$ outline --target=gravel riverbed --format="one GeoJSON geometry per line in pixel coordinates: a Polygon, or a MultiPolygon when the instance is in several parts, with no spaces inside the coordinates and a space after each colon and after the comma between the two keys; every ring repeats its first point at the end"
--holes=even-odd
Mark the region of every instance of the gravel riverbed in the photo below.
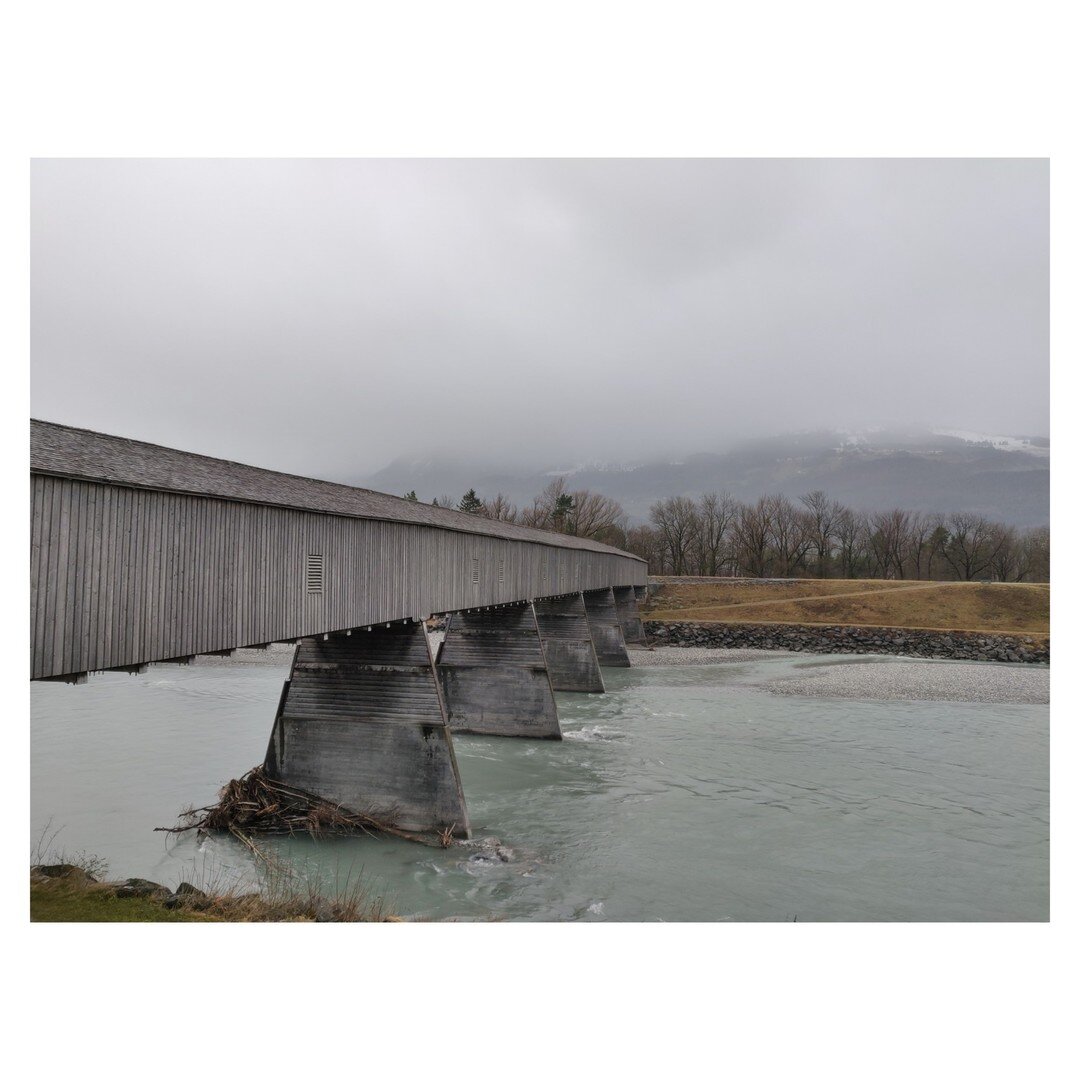
{"type": "Polygon", "coordinates": [[[902,700],[957,701],[1010,704],[1049,704],[1049,669],[1000,664],[896,660],[892,661],[821,665],[821,669],[799,677],[779,679],[768,687],[771,693],[794,695],[869,700],[902,700]]]}
{"type": "Polygon", "coordinates": [[[762,686],[773,694],[869,700],[915,700],[960,701],[1014,704],[1049,704],[1050,668],[990,663],[847,656],[812,660],[801,654],[749,649],[716,649],[659,646],[651,650],[631,651],[631,666],[683,666],[758,660],[768,657],[789,659],[800,656],[800,675],[778,678],[762,686]]]}
{"type": "Polygon", "coordinates": [[[631,667],[675,666],[698,666],[725,663],[733,663],[784,656],[793,656],[797,654],[762,649],[722,648],[710,648],[690,646],[658,646],[651,649],[628,649],[631,667]]]}

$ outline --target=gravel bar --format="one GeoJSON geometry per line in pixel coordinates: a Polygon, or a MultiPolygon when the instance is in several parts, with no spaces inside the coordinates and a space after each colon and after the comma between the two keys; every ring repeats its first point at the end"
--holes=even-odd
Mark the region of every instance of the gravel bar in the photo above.
{"type": "Polygon", "coordinates": [[[800,660],[800,674],[761,682],[761,689],[784,695],[867,700],[919,700],[960,701],[1015,704],[1049,704],[1050,672],[1048,667],[980,662],[963,662],[842,655],[811,660],[806,653],[782,652],[772,650],[662,646],[650,650],[630,651],[631,666],[695,666],[775,659],[800,660]]]}
{"type": "Polygon", "coordinates": [[[698,666],[723,663],[733,663],[797,655],[795,653],[779,652],[775,650],[734,648],[707,648],[692,646],[659,646],[648,650],[629,649],[628,653],[632,667],[669,666],[698,666]]]}
{"type": "Polygon", "coordinates": [[[1049,704],[1050,669],[1002,664],[925,661],[906,661],[864,662],[826,665],[811,674],[777,680],[766,687],[770,692],[791,695],[869,700],[918,700],[959,701],[1013,704],[1049,704]]]}
{"type": "Polygon", "coordinates": [[[191,664],[203,667],[240,666],[270,666],[274,667],[287,666],[291,663],[295,649],[294,645],[274,643],[264,649],[238,648],[229,656],[197,655],[191,664]]]}

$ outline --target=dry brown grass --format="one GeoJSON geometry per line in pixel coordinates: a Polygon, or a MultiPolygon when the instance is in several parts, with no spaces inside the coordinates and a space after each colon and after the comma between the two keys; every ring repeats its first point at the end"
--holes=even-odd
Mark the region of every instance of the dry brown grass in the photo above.
{"type": "Polygon", "coordinates": [[[785,601],[826,595],[830,596],[870,590],[879,591],[925,583],[855,579],[816,580],[811,579],[793,579],[785,582],[776,581],[748,584],[720,580],[704,584],[682,582],[664,585],[657,601],[657,606],[665,610],[692,607],[754,604],[766,601],[785,601]]]}
{"type": "Polygon", "coordinates": [[[852,625],[1020,633],[1043,637],[1049,634],[1049,584],[994,584],[859,580],[801,580],[792,584],[667,584],[650,602],[646,618],[670,621],[733,622],[852,625]]]}

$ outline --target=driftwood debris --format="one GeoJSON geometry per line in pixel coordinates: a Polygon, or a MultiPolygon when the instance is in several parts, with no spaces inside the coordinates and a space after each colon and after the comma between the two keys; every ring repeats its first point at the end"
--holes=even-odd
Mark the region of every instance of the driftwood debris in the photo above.
{"type": "Polygon", "coordinates": [[[217,803],[183,812],[178,825],[154,830],[172,833],[227,831],[253,849],[252,836],[280,836],[306,833],[316,838],[334,835],[390,835],[435,846],[448,846],[450,831],[435,838],[400,830],[391,824],[338,805],[267,777],[262,766],[256,766],[238,779],[232,780],[222,788],[217,803]]]}

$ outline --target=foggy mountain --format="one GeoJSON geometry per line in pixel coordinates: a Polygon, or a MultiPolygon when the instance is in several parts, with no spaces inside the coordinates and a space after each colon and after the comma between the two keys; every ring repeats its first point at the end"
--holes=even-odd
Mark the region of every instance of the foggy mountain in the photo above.
{"type": "Polygon", "coordinates": [[[353,483],[398,495],[414,489],[424,502],[445,494],[457,499],[471,486],[484,499],[501,492],[522,507],[557,476],[564,475],[569,489],[590,489],[619,500],[634,524],[646,521],[650,504],[669,495],[697,496],[708,491],[728,492],[744,501],[779,492],[795,498],[819,488],[857,510],[885,510],[895,507],[928,512],[966,510],[1025,528],[1049,523],[1049,439],[1036,437],[986,435],[975,431],[811,432],[746,440],[720,452],[695,453],[674,461],[651,460],[628,463],[539,464],[533,469],[502,469],[487,462],[433,458],[399,459],[372,475],[356,477],[353,483]]]}

